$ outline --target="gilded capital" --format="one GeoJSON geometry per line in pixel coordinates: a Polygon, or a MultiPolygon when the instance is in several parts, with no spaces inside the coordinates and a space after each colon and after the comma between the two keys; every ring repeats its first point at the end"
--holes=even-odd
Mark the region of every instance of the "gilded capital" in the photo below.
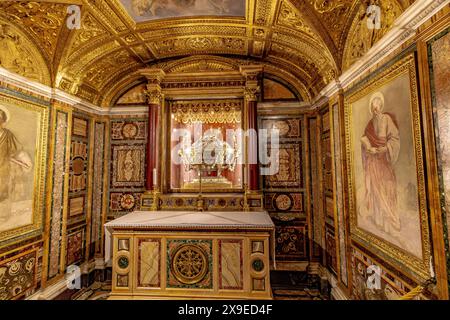
{"type": "Polygon", "coordinates": [[[257,101],[258,99],[258,95],[260,91],[260,87],[258,86],[254,87],[245,87],[244,90],[244,97],[246,101],[257,101]]]}
{"type": "Polygon", "coordinates": [[[162,101],[163,97],[161,86],[161,82],[165,79],[166,74],[163,69],[151,68],[141,69],[139,73],[147,78],[146,94],[147,98],[149,104],[156,104],[160,105],[162,101]]]}
{"type": "Polygon", "coordinates": [[[147,84],[147,90],[145,91],[147,98],[148,103],[151,104],[155,104],[160,105],[162,101],[163,97],[163,95],[161,89],[159,85],[157,87],[149,84],[148,86],[147,84]]]}
{"type": "Polygon", "coordinates": [[[244,65],[240,67],[240,73],[245,77],[246,81],[246,85],[244,89],[244,98],[248,101],[257,101],[257,95],[259,94],[260,90],[259,80],[264,68],[262,65],[244,65]]]}

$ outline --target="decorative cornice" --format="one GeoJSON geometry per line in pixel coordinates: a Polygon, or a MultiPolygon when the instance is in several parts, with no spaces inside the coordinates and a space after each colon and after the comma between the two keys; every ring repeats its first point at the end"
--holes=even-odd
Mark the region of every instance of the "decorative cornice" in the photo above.
{"type": "Polygon", "coordinates": [[[0,81],[4,82],[24,90],[28,91],[33,94],[39,95],[48,98],[52,98],[52,88],[46,85],[36,82],[12,72],[0,67],[0,81]]]}
{"type": "Polygon", "coordinates": [[[70,105],[86,112],[101,115],[108,115],[108,110],[102,108],[82,99],[78,97],[76,97],[58,89],[52,89],[52,98],[54,99],[70,105]]]}
{"type": "Polygon", "coordinates": [[[103,109],[89,102],[58,89],[52,88],[46,85],[31,80],[0,67],[0,80],[6,83],[33,94],[41,96],[48,99],[53,99],[84,111],[95,114],[102,115],[106,115],[110,112],[106,109],[103,109]]]}
{"type": "Polygon", "coordinates": [[[146,69],[142,69],[137,72],[149,80],[149,83],[156,84],[161,84],[161,83],[164,79],[166,75],[165,71],[159,68],[148,68],[146,69]]]}
{"type": "Polygon", "coordinates": [[[259,102],[257,106],[258,113],[264,114],[275,113],[273,112],[280,113],[290,114],[295,113],[308,113],[314,110],[309,102],[300,102],[294,101],[292,102],[259,102]]]}
{"type": "Polygon", "coordinates": [[[121,107],[115,107],[110,110],[108,114],[111,116],[120,116],[124,115],[125,116],[129,115],[136,116],[148,116],[148,106],[125,106],[121,107]]]}
{"type": "Polygon", "coordinates": [[[239,68],[242,75],[246,77],[247,79],[250,77],[256,77],[263,72],[264,68],[264,66],[262,65],[244,65],[239,68]]]}

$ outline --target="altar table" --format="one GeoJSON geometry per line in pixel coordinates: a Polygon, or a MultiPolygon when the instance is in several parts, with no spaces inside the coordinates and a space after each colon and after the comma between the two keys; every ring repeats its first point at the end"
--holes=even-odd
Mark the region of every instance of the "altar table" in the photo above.
{"type": "Polygon", "coordinates": [[[112,290],[111,299],[175,299],[179,298],[190,299],[271,299],[270,272],[270,257],[274,262],[274,225],[267,212],[196,212],[149,211],[131,213],[106,224],[106,261],[112,260],[112,290]]]}

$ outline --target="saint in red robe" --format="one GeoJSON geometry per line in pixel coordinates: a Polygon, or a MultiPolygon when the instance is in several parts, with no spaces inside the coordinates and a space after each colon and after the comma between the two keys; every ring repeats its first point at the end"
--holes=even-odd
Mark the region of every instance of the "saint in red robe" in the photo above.
{"type": "Polygon", "coordinates": [[[400,138],[398,125],[393,115],[388,113],[381,113],[374,116],[365,129],[365,133],[361,140],[362,144],[362,156],[365,184],[365,195],[363,204],[365,207],[365,213],[374,223],[378,229],[391,234],[400,231],[401,226],[397,204],[397,183],[394,166],[398,159],[400,148],[400,138]]]}

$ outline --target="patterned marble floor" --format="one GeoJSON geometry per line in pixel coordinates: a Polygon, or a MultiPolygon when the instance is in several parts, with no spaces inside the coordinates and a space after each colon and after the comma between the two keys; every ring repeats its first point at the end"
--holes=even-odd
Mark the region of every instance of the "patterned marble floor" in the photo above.
{"type": "Polygon", "coordinates": [[[319,283],[314,278],[310,277],[307,273],[303,272],[271,271],[271,283],[273,294],[275,300],[327,300],[327,297],[321,294],[319,283]]]}
{"type": "MultiPolygon", "coordinates": [[[[271,273],[271,282],[273,294],[275,300],[326,300],[329,298],[320,292],[318,284],[309,277],[306,273],[300,272],[290,272],[276,271],[271,273]]],[[[58,300],[105,300],[108,298],[111,288],[111,281],[105,282],[96,282],[89,287],[76,292],[68,292],[58,297],[58,300]]]]}

